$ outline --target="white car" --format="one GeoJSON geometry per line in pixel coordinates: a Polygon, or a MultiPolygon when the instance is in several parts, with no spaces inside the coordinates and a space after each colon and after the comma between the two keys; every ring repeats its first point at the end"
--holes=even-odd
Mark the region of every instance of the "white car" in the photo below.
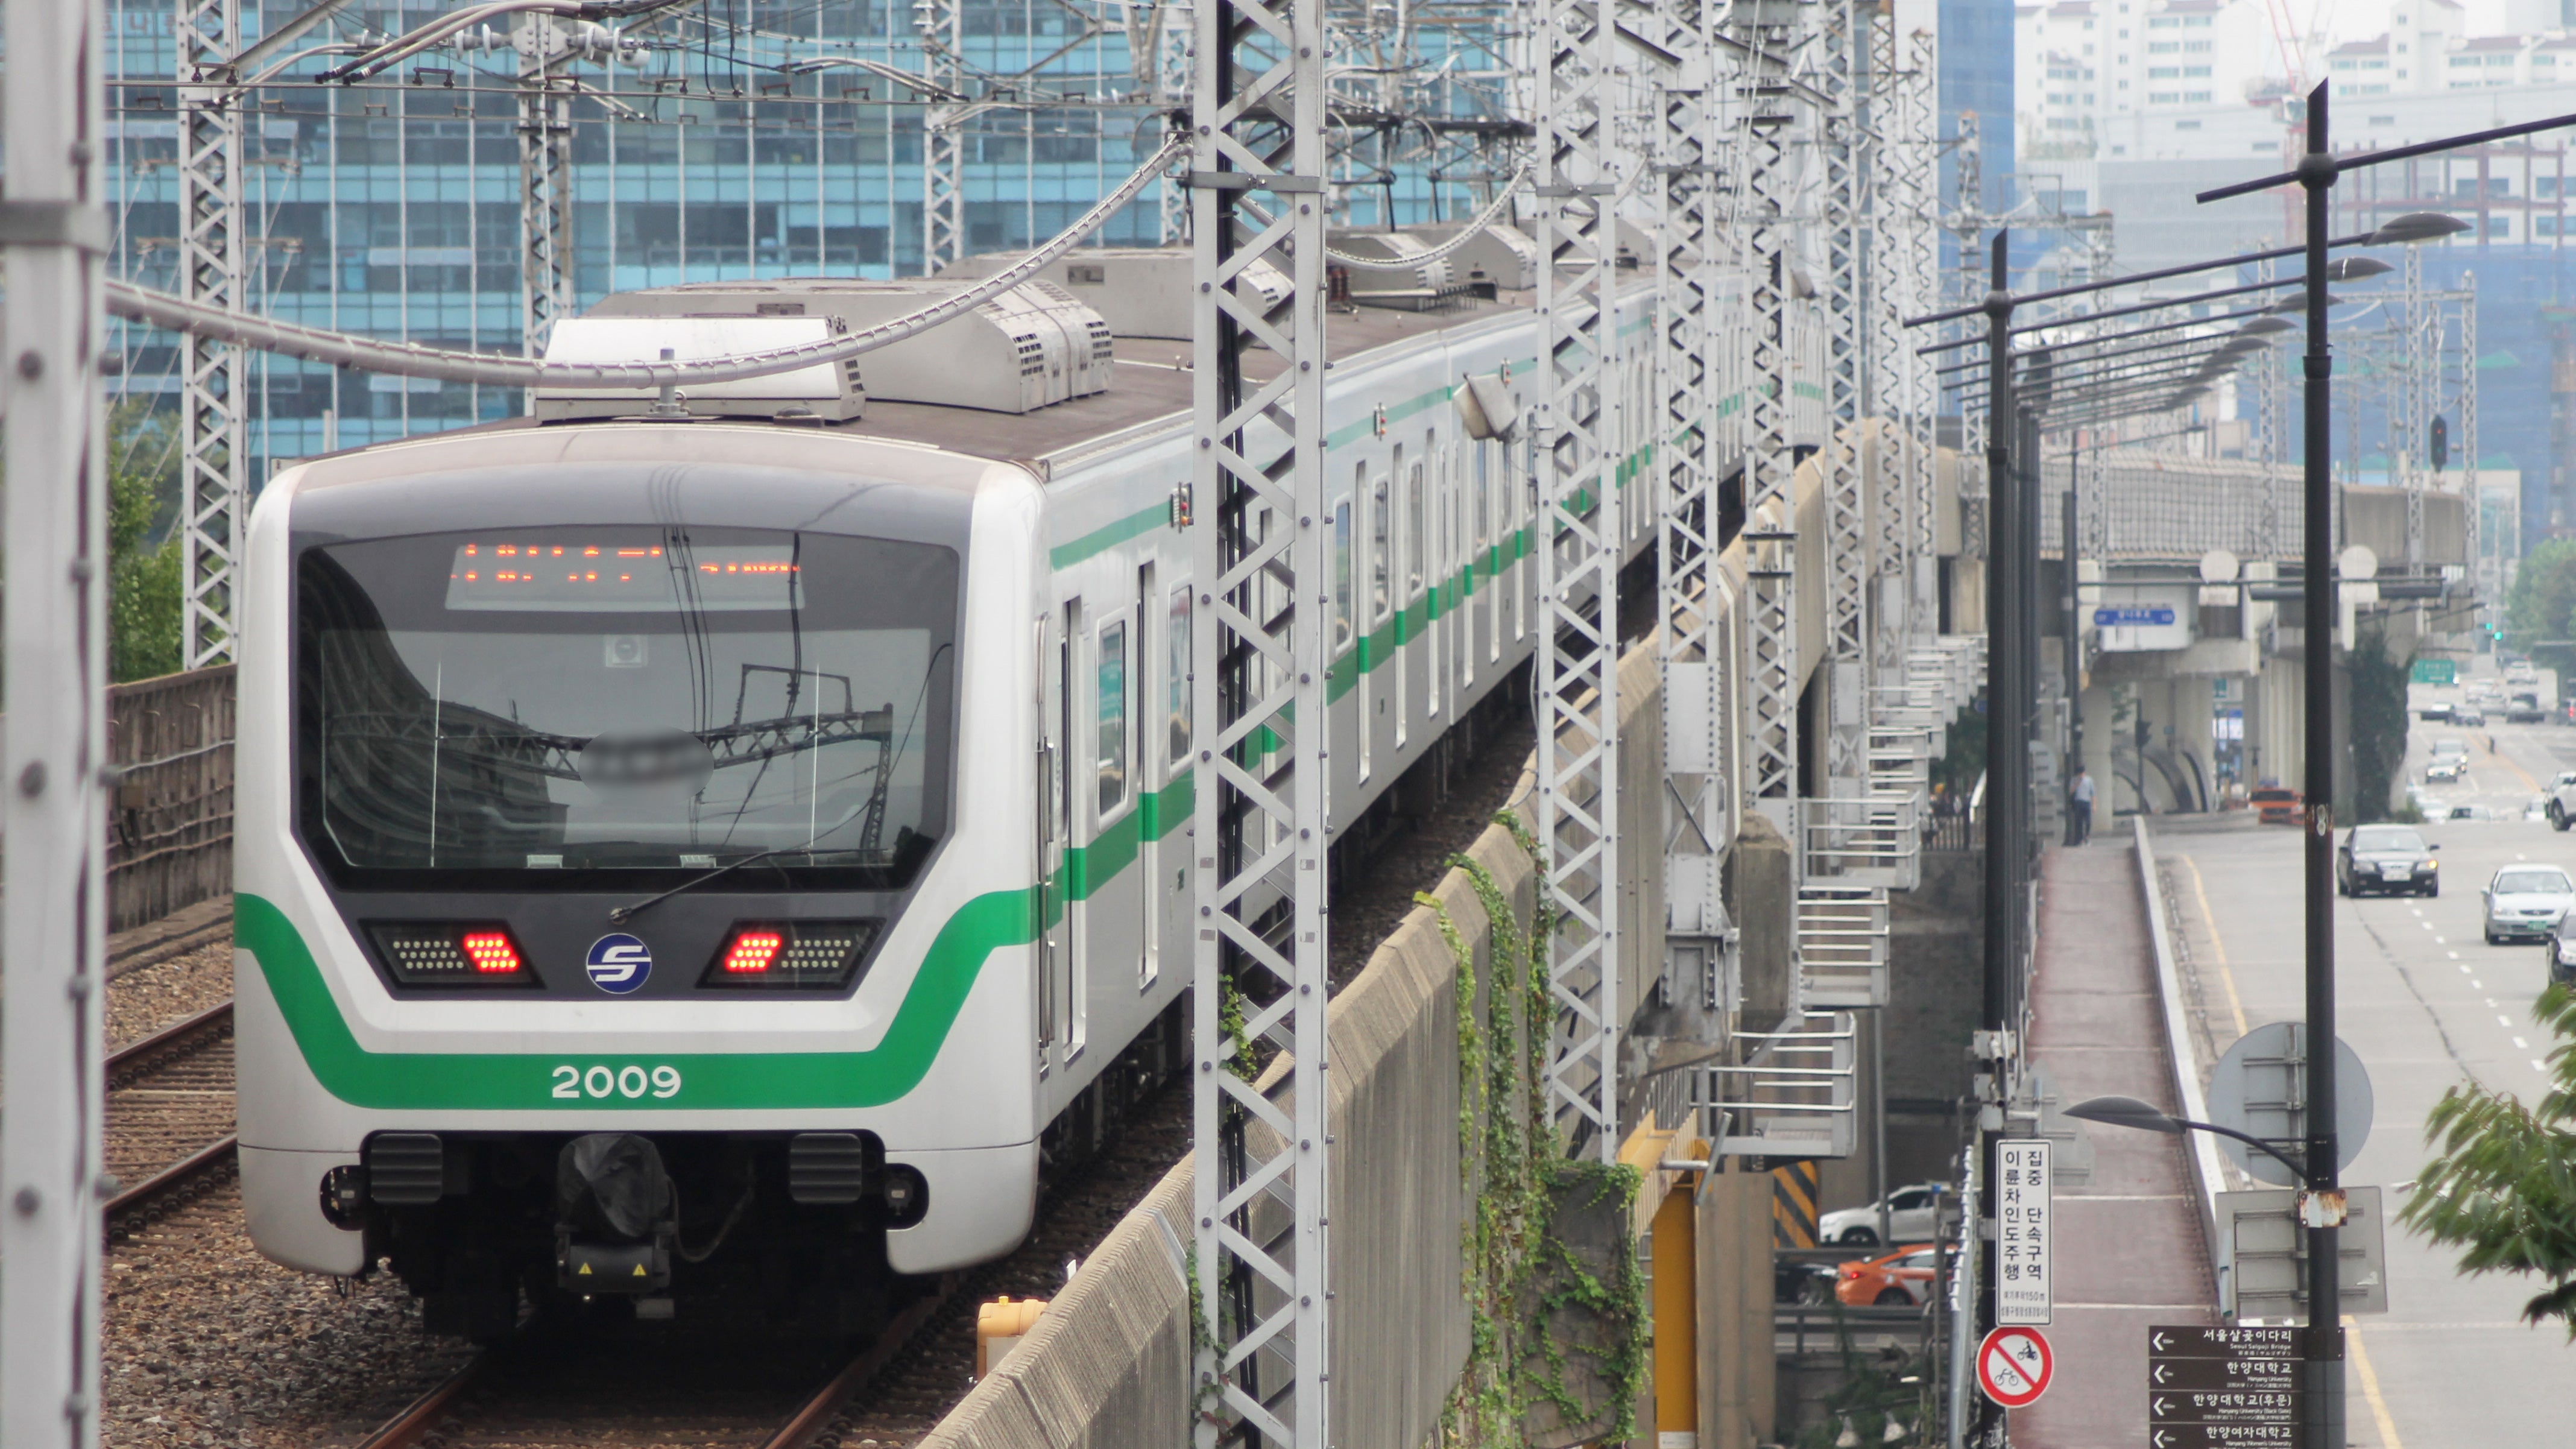
{"type": "Polygon", "coordinates": [[[2511,939],[2543,939],[2576,902],[2576,886],[2564,871],[2556,866],[2517,864],[2501,868],[2482,891],[2484,939],[2492,946],[2511,939]]]}
{"type": "MultiPolygon", "coordinates": [[[[1952,1189],[1945,1183],[1923,1183],[1893,1190],[1886,1201],[1891,1230],[1897,1243],[1920,1242],[1936,1237],[1941,1207],[1949,1200],[1952,1189]]],[[[1880,1205],[1873,1203],[1826,1213],[1819,1218],[1818,1243],[1860,1246],[1879,1244],[1880,1205]]]]}
{"type": "Polygon", "coordinates": [[[2464,761],[2458,756],[2438,755],[2428,762],[2425,771],[2426,782],[2455,782],[2461,778],[2464,761]]]}

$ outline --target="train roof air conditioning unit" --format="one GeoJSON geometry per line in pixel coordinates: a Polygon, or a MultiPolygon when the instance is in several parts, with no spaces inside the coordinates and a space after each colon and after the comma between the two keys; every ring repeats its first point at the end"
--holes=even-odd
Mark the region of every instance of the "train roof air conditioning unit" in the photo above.
{"type": "MultiPolygon", "coordinates": [[[[1533,290],[1537,286],[1540,252],[1531,235],[1510,224],[1491,223],[1451,252],[1448,259],[1462,281],[1472,287],[1482,286],[1498,290],[1533,290]]],[[[1460,223],[1418,224],[1404,228],[1405,233],[1434,246],[1444,243],[1466,228],[1460,223]]]]}
{"type": "MultiPolygon", "coordinates": [[[[739,356],[825,341],[838,330],[826,317],[766,316],[668,316],[592,317],[559,321],[550,337],[544,360],[561,363],[656,362],[667,348],[674,361],[692,361],[739,356]]],[[[847,421],[860,417],[867,397],[854,359],[838,363],[819,363],[767,376],[689,386],[674,397],[692,416],[847,421]]],[[[544,422],[642,415],[659,401],[658,389],[557,383],[536,389],[535,413],[544,422]]]]}
{"type": "MultiPolygon", "coordinates": [[[[1193,260],[1188,248],[1086,248],[1069,251],[1040,270],[1039,278],[1056,286],[1103,317],[1116,337],[1185,340],[1192,338],[1193,260]]],[[[942,282],[990,276],[1026,254],[1006,252],[971,256],[950,264],[939,274],[942,282]]],[[[1273,307],[1287,298],[1292,287],[1288,278],[1266,262],[1254,261],[1245,266],[1242,279],[1273,307]]]]}
{"type": "MultiPolygon", "coordinates": [[[[1001,293],[954,319],[855,358],[873,399],[1021,413],[1109,389],[1114,369],[1110,331],[1098,314],[1060,289],[1033,281],[1001,293]]],[[[782,278],[773,280],[696,283],[611,295],[591,310],[589,317],[762,318],[820,319],[839,332],[857,332],[916,312],[963,289],[957,282],[941,279],[782,278]]]]}
{"type": "Polygon", "coordinates": [[[1456,256],[1430,257],[1433,245],[1420,236],[1404,232],[1338,230],[1330,233],[1329,244],[1334,251],[1382,262],[1410,263],[1401,270],[1347,267],[1349,298],[1356,304],[1418,311],[1442,305],[1470,292],[1456,256]]]}

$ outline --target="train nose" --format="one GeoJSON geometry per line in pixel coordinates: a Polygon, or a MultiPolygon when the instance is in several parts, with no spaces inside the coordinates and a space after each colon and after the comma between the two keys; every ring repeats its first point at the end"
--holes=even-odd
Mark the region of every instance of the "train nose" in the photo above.
{"type": "Polygon", "coordinates": [[[648,1138],[634,1133],[593,1133],[568,1141],[558,1154],[556,1243],[559,1287],[582,1294],[657,1295],[668,1289],[676,1231],[675,1196],[657,1146],[648,1138]]]}

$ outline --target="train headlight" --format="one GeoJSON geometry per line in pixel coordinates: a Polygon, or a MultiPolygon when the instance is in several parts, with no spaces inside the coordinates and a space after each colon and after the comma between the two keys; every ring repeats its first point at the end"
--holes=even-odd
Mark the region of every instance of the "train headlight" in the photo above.
{"type": "Polygon", "coordinates": [[[488,923],[442,922],[434,923],[385,923],[373,925],[369,930],[388,969],[398,984],[409,986],[532,986],[539,983],[511,933],[504,926],[488,923]]]}
{"type": "Polygon", "coordinates": [[[836,989],[849,983],[879,928],[875,920],[740,924],[734,930],[701,981],[709,987],[836,989]]]}

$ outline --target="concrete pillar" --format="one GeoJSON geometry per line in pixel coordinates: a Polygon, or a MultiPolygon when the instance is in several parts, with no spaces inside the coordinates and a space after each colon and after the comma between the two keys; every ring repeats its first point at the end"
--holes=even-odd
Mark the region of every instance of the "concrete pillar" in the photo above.
{"type": "Polygon", "coordinates": [[[1771,1177],[1730,1161],[1726,1170],[1703,1177],[1696,1200],[1698,1276],[1696,1307],[1699,1449],[1755,1449],[1772,1436],[1775,1414],[1777,1368],[1772,1344],[1771,1177]]]}
{"type": "Polygon", "coordinates": [[[2215,809],[2217,774],[2215,764],[2213,733],[2215,701],[2211,676],[2179,676],[2172,683],[2172,738],[2176,756],[2189,772],[2198,795],[2197,809],[2215,809]]]}

